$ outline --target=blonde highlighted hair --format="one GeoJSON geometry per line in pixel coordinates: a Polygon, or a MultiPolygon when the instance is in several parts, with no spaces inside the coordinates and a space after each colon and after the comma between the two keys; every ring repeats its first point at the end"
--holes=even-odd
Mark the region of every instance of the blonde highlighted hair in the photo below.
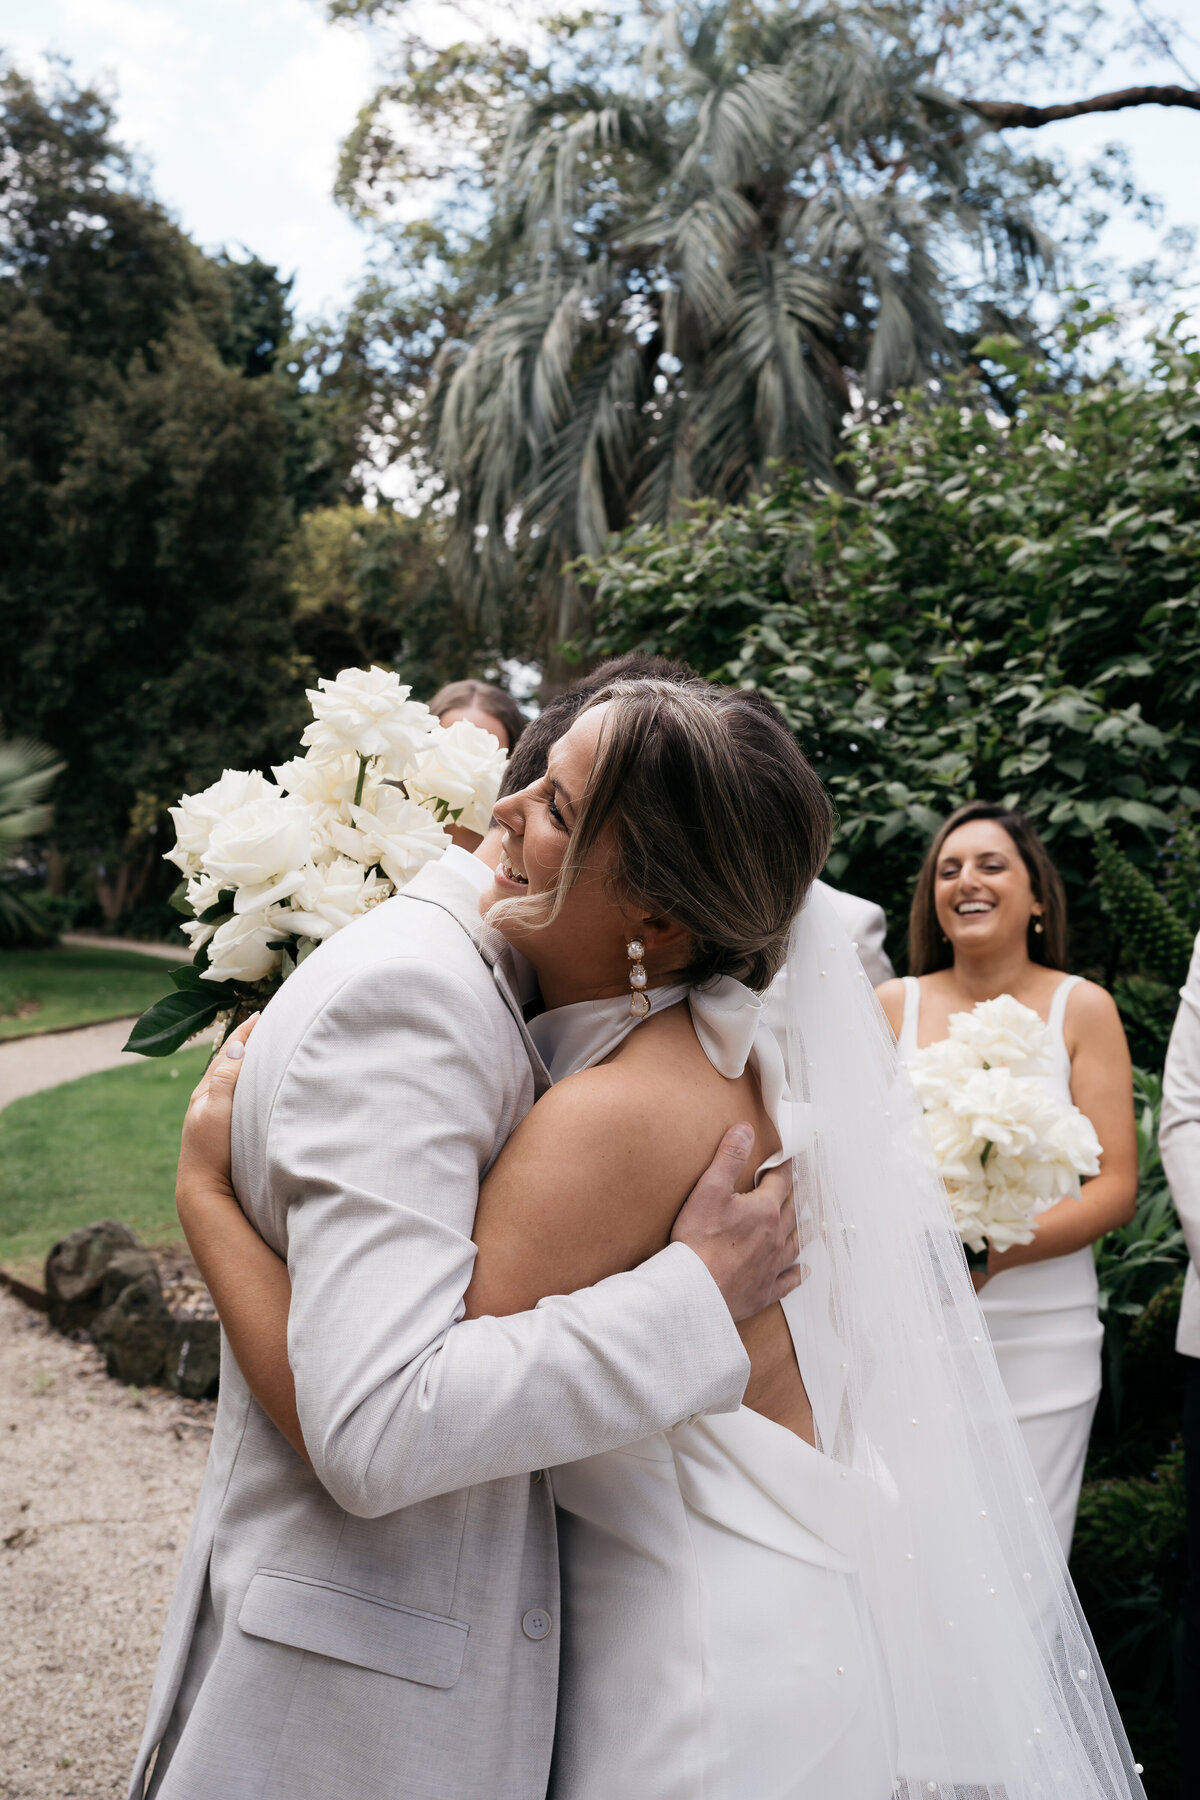
{"type": "Polygon", "coordinates": [[[546,894],[497,903],[488,917],[494,922],[514,915],[533,928],[553,921],[604,836],[608,879],[623,898],[687,929],[693,954],[678,978],[694,984],[726,974],[761,992],[786,958],[790,927],[828,855],[833,815],[824,790],[781,717],[756,696],[695,681],[619,680],[590,697],[587,708],[606,703],[609,708],[556,887],[546,894]]]}

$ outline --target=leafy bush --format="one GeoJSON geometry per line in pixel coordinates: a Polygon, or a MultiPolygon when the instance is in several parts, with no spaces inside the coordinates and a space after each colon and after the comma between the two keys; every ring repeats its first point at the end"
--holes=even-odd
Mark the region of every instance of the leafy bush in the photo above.
{"type": "Polygon", "coordinates": [[[1070,1568],[1086,1615],[1101,1648],[1106,1669],[1136,1754],[1145,1766],[1147,1791],[1159,1800],[1176,1792],[1174,1673],[1181,1631],[1180,1602],[1185,1569],[1186,1521],[1182,1448],[1171,1448],[1148,1476],[1087,1483],[1082,1492],[1070,1568]]]}
{"type": "Polygon", "coordinates": [[[1138,967],[1171,987],[1179,987],[1186,978],[1194,934],[1148,877],[1116,849],[1107,831],[1096,832],[1096,857],[1102,904],[1118,933],[1126,956],[1138,967]]]}
{"type": "Polygon", "coordinates": [[[1157,1143],[1162,1097],[1161,1076],[1135,1068],[1135,1098],[1139,1164],[1138,1202],[1134,1220],[1103,1237],[1095,1246],[1100,1314],[1105,1327],[1104,1390],[1090,1449],[1091,1473],[1124,1473],[1146,1468],[1178,1427],[1181,1393],[1173,1346],[1187,1252],[1168,1189],[1157,1143]]]}
{"type": "Polygon", "coordinates": [[[1010,417],[985,407],[968,377],[851,430],[842,463],[843,488],[815,487],[793,470],[743,508],[700,505],[679,525],[628,532],[580,572],[596,598],[592,655],[636,648],[684,657],[703,672],[759,686],[783,709],[842,813],[830,875],[904,918],[927,836],[950,808],[977,795],[1021,804],[1045,834],[1067,884],[1078,962],[1117,974],[1116,945],[1097,893],[1094,832],[1107,825],[1147,875],[1160,870],[1153,839],[1172,831],[1174,812],[1200,807],[1200,792],[1190,784],[1200,738],[1200,351],[1175,335],[1156,344],[1151,378],[1137,381],[1118,369],[1077,392],[1050,389],[1038,368],[999,339],[979,351],[1008,370],[1010,417]]]}

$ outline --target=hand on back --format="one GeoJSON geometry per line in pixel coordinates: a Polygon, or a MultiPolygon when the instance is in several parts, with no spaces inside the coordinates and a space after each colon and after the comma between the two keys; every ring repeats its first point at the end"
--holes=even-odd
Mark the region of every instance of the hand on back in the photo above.
{"type": "Polygon", "coordinates": [[[736,1192],[754,1142],[754,1130],[748,1123],[732,1126],[725,1134],[710,1165],[691,1192],[677,1218],[670,1238],[691,1248],[707,1266],[737,1324],[754,1316],[799,1285],[798,1242],[790,1167],[768,1171],[751,1192],[736,1192]]]}

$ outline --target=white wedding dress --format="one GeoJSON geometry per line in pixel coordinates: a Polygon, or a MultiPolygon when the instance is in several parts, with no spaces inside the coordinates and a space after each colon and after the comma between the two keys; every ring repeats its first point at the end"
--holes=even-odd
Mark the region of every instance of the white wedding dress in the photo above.
{"type": "MultiPolygon", "coordinates": [[[[861,1586],[843,1540],[848,1484],[863,1480],[765,1417],[743,1407],[734,1414],[698,1418],[636,1445],[553,1470],[552,1481],[560,1516],[563,1611],[562,1686],[551,1796],[561,1800],[891,1800],[896,1750],[887,1675],[861,1586]]],[[[732,1079],[751,1063],[784,1148],[772,1162],[788,1157],[805,1112],[790,1104],[780,1049],[761,1021],[762,1001],[742,984],[726,978],[698,992],[676,986],[651,993],[653,1012],[688,999],[698,1038],[713,1065],[732,1079]]],[[[626,999],[562,1007],[533,1021],[532,1033],[555,1081],[603,1060],[634,1027],[626,999]]],[[[782,1303],[793,1333],[798,1294],[782,1303]]]]}
{"type": "MultiPolygon", "coordinates": [[[[1102,1327],[1098,1311],[1098,1283],[1091,1245],[1072,1253],[1005,1271],[989,1280],[979,1296],[1002,1376],[1065,1554],[1069,1556],[1091,1427],[1101,1388],[1102,1327]]],[[[1062,1106],[1073,1105],[1070,1086],[1071,1065],[1063,1030],[1067,998],[1081,978],[1067,975],[1054,992],[1047,1022],[1053,1041],[1054,1068],[1044,1076],[1031,1076],[1062,1106]]],[[[919,1048],[920,983],[906,976],[904,1010],[898,1046],[906,1064],[919,1048]]]]}

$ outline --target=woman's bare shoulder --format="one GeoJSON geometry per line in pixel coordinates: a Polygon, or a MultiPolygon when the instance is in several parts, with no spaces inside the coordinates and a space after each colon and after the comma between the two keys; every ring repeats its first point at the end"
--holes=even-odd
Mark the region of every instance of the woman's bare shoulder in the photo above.
{"type": "Polygon", "coordinates": [[[610,1059],[560,1080],[537,1102],[515,1136],[525,1157],[536,1162],[552,1151],[558,1159],[568,1151],[577,1170],[586,1171],[588,1183],[605,1184],[618,1174],[628,1181],[631,1160],[640,1170],[635,1186],[672,1187],[675,1180],[686,1180],[686,1192],[698,1161],[702,1170],[725,1130],[745,1114],[738,1084],[729,1082],[712,1067],[696,1039],[685,1006],[654,1017],[630,1035],[610,1059]]]}
{"type": "Polygon", "coordinates": [[[1111,993],[1099,984],[1085,978],[1076,983],[1067,997],[1064,1015],[1064,1024],[1069,1035],[1078,1036],[1099,1031],[1110,1034],[1115,1031],[1125,1035],[1118,1009],[1111,993]]]}
{"type": "Polygon", "coordinates": [[[905,985],[902,978],[892,978],[880,984],[875,990],[876,995],[894,1032],[898,1036],[902,1022],[905,998],[905,985]]]}

